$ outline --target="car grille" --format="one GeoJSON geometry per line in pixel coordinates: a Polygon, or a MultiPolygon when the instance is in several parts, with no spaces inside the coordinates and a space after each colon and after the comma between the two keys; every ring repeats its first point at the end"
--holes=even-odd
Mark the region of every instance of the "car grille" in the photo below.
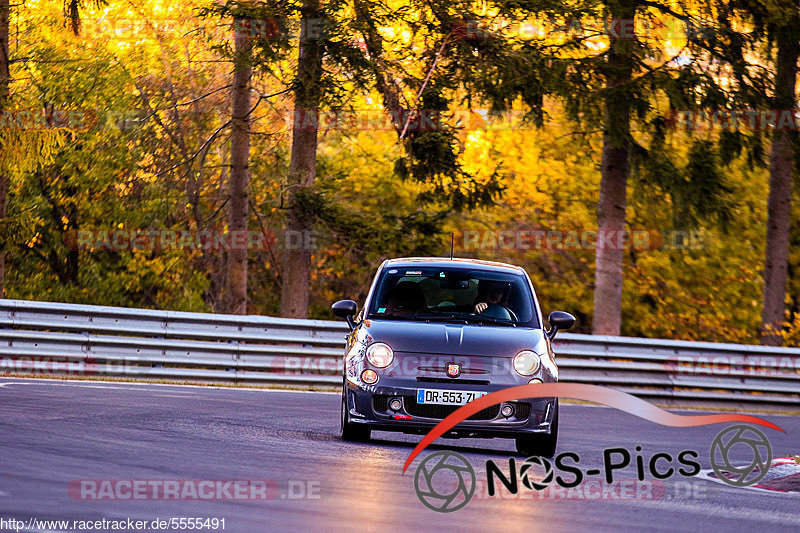
{"type": "Polygon", "coordinates": [[[448,378],[426,377],[417,377],[417,382],[443,383],[448,384],[456,383],[463,384],[486,385],[490,384],[489,380],[470,379],[458,378],[448,378]]]}
{"type": "Polygon", "coordinates": [[[531,404],[523,402],[515,402],[515,418],[523,420],[527,420],[529,418],[531,411],[531,404]]]}
{"type": "MultiPolygon", "coordinates": [[[[414,416],[436,419],[442,419],[453,413],[460,406],[450,406],[430,404],[418,404],[415,398],[410,396],[404,396],[404,405],[407,412],[414,416]]],[[[478,412],[467,419],[472,420],[491,420],[498,416],[500,405],[495,405],[478,412]]],[[[515,414],[512,420],[527,420],[531,412],[531,404],[523,402],[513,402],[515,406],[515,414]]],[[[374,412],[386,412],[388,409],[388,401],[391,396],[387,395],[374,395],[372,399],[374,412]]]]}
{"type": "Polygon", "coordinates": [[[376,412],[383,412],[387,411],[388,407],[388,400],[389,396],[385,395],[373,395],[373,410],[376,412]]]}

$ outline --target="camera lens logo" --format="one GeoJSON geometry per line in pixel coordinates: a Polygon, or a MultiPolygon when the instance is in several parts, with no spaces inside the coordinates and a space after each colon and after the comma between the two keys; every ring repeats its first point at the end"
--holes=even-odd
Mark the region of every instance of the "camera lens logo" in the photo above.
{"type": "Polygon", "coordinates": [[[533,456],[526,459],[519,471],[521,480],[524,486],[531,490],[541,491],[548,487],[553,480],[554,476],[554,470],[551,462],[545,458],[537,456],[533,456]],[[533,471],[529,477],[529,471],[534,466],[545,472],[542,476],[535,476],[533,471]],[[535,477],[536,480],[530,479],[535,477]]]}
{"type": "Polygon", "coordinates": [[[772,457],[771,446],[765,434],[752,426],[741,424],[726,428],[716,436],[712,442],[710,457],[712,469],[720,480],[735,487],[745,487],[753,485],[765,477],[768,472],[772,457]],[[731,451],[735,448],[740,450],[743,446],[747,446],[751,449],[752,457],[751,463],[743,466],[732,466],[731,461],[731,451]]]}
{"type": "Polygon", "coordinates": [[[465,506],[470,501],[474,494],[476,485],[476,475],[472,466],[464,457],[457,453],[449,451],[439,451],[428,456],[421,462],[416,471],[414,482],[415,490],[420,501],[427,507],[438,512],[453,512],[465,506]]]}

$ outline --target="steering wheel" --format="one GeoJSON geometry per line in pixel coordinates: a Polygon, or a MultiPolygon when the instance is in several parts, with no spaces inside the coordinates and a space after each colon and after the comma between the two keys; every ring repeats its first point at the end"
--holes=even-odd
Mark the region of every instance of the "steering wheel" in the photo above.
{"type": "Polygon", "coordinates": [[[518,321],[516,314],[510,309],[502,305],[496,304],[489,304],[488,306],[480,315],[486,316],[499,319],[504,320],[518,321]]]}

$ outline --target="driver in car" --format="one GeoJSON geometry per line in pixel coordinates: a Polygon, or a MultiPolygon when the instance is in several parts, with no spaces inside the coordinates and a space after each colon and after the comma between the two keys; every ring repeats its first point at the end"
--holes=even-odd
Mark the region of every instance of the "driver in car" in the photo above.
{"type": "Polygon", "coordinates": [[[508,303],[506,294],[507,284],[502,282],[486,280],[480,280],[478,290],[478,295],[475,306],[475,313],[479,314],[486,310],[491,305],[500,305],[507,307],[508,303]]]}

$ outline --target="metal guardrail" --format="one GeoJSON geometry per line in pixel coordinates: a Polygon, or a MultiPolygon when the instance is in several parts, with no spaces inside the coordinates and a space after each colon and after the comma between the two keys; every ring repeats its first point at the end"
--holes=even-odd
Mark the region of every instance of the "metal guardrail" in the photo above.
{"type": "MultiPolygon", "coordinates": [[[[346,325],[342,322],[165,311],[0,299],[0,374],[93,376],[176,381],[263,384],[312,388],[335,388],[339,386],[346,325]]],[[[562,380],[610,386],[662,404],[737,407],[749,404],[781,409],[800,407],[800,349],[730,344],[559,333],[554,345],[562,380]]]]}

